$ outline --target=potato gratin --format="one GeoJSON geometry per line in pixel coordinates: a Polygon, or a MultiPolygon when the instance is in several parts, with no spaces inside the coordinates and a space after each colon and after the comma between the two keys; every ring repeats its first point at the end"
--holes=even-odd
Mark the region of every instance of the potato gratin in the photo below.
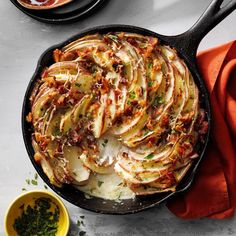
{"type": "Polygon", "coordinates": [[[157,38],[122,32],[122,33],[95,34],[86,36],[71,43],[60,50],[56,49],[53,54],[55,63],[44,70],[31,95],[31,111],[27,117],[28,122],[32,122],[34,130],[32,141],[35,152],[35,161],[39,163],[50,180],[52,184],[59,186],[63,184],[72,184],[87,194],[107,199],[120,199],[131,198],[137,195],[144,195],[167,191],[173,191],[191,166],[193,159],[198,157],[195,144],[202,141],[209,125],[205,120],[205,113],[199,106],[199,91],[185,63],[178,56],[175,50],[167,46],[160,44],[157,38]]]}

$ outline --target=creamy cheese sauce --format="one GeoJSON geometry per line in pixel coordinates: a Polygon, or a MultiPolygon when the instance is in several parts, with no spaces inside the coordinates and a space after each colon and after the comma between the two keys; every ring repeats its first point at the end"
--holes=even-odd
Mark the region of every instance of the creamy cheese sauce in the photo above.
{"type": "Polygon", "coordinates": [[[130,199],[135,197],[135,194],[124,184],[122,179],[116,174],[113,168],[114,162],[116,162],[116,158],[119,151],[125,148],[117,139],[107,134],[99,139],[99,144],[101,152],[100,153],[100,164],[103,164],[105,161],[111,165],[111,173],[105,174],[101,174],[91,173],[90,177],[86,185],[82,186],[77,186],[78,189],[89,195],[102,198],[104,199],[115,200],[130,199]]]}

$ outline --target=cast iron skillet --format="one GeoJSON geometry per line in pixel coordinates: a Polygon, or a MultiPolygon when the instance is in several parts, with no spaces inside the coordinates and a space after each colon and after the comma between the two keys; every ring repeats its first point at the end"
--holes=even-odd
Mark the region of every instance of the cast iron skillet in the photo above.
{"type": "Polygon", "coordinates": [[[82,208],[96,212],[110,214],[122,214],[135,213],[150,208],[163,202],[177,194],[183,192],[189,188],[193,181],[194,176],[205,152],[206,147],[209,140],[209,136],[211,123],[211,113],[209,99],[204,83],[198,71],[196,63],[196,52],[201,39],[214,27],[236,8],[236,0],[233,0],[225,6],[221,8],[222,0],[213,0],[209,6],[194,26],[186,32],[180,35],[174,36],[164,36],[148,30],[134,26],[120,25],[112,25],[96,27],[82,32],[62,43],[54,46],[45,51],[39,60],[37,68],[32,78],[29,83],[24,99],[22,115],[22,127],[24,140],[28,154],[33,165],[41,177],[51,188],[54,191],[62,197],[73,204],[82,208]],[[205,138],[205,142],[198,145],[199,158],[195,161],[188,173],[179,184],[175,193],[163,193],[142,197],[137,197],[133,200],[123,200],[121,204],[113,201],[94,197],[90,199],[86,199],[83,193],[73,187],[74,186],[67,185],[63,188],[56,187],[51,184],[39,165],[36,164],[33,157],[34,153],[31,142],[32,126],[28,123],[27,123],[25,118],[30,110],[29,98],[32,90],[44,67],[48,66],[53,63],[52,58],[53,49],[60,48],[81,37],[88,34],[100,33],[103,34],[110,32],[116,32],[118,31],[131,32],[149,36],[153,36],[159,38],[161,42],[176,48],[180,56],[184,59],[190,70],[200,91],[200,99],[201,107],[204,108],[207,114],[207,120],[209,123],[209,129],[205,138]]]}

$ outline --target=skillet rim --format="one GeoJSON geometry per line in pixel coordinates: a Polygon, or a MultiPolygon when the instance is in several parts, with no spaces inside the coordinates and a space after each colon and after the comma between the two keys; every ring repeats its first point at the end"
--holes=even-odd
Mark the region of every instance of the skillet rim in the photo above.
{"type": "MultiPolygon", "coordinates": [[[[76,206],[93,212],[105,214],[120,215],[131,214],[146,210],[167,201],[167,200],[188,190],[194,180],[198,167],[204,156],[209,141],[211,126],[211,112],[209,96],[203,80],[198,71],[195,58],[191,58],[190,55],[184,55],[174,44],[175,36],[165,36],[144,28],[131,25],[113,24],[115,25],[107,25],[99,26],[83,30],[64,41],[50,47],[43,52],[39,58],[34,73],[29,82],[25,93],[22,108],[22,115],[21,119],[22,125],[22,132],[25,146],[29,157],[35,169],[46,184],[56,193],[61,197],[76,206]],[[28,108],[29,98],[35,83],[38,80],[43,68],[43,61],[48,54],[57,48],[61,48],[73,41],[89,34],[99,33],[104,34],[110,32],[129,32],[141,34],[147,36],[153,36],[158,38],[163,43],[176,49],[178,54],[184,61],[187,65],[199,90],[203,105],[205,105],[204,109],[207,115],[208,126],[209,126],[207,134],[205,136],[205,141],[201,146],[201,151],[197,160],[193,163],[192,167],[183,178],[186,183],[186,178],[188,177],[187,183],[181,188],[180,186],[182,181],[178,184],[176,192],[171,192],[162,198],[154,200],[149,204],[143,205],[139,203],[135,209],[119,210],[119,206],[113,209],[101,209],[94,207],[90,207],[89,201],[85,205],[82,204],[82,200],[78,202],[74,202],[70,197],[63,193],[63,188],[58,188],[51,184],[48,178],[39,165],[34,161],[32,149],[32,143],[28,136],[31,135],[31,130],[28,130],[28,124],[25,118],[28,113],[28,108]]],[[[141,203],[146,198],[148,200],[149,196],[138,198],[141,203]]],[[[103,200],[112,203],[116,205],[116,201],[112,200],[103,200]]],[[[161,194],[158,193],[151,196],[153,198],[161,194]]],[[[83,196],[83,201],[86,202],[84,194],[83,196]]],[[[76,191],[82,193],[80,196],[84,193],[76,189],[76,191]]],[[[102,198],[92,197],[96,200],[102,198]]],[[[122,200],[124,203],[126,200],[122,200]]]]}

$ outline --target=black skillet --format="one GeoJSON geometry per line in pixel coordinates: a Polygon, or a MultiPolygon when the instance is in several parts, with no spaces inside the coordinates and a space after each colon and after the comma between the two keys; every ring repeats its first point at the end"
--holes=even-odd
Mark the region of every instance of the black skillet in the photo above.
{"type": "Polygon", "coordinates": [[[46,23],[60,24],[65,23],[70,23],[87,16],[92,14],[100,8],[104,6],[108,1],[109,0],[75,0],[70,3],[67,4],[60,7],[47,10],[36,10],[28,9],[19,4],[17,0],[11,0],[12,3],[20,10],[29,16],[39,21],[46,23]]]}
{"type": "Polygon", "coordinates": [[[86,199],[83,193],[68,184],[63,188],[56,187],[51,184],[39,165],[36,164],[33,157],[34,153],[31,143],[31,135],[33,131],[31,125],[27,123],[25,118],[30,110],[29,97],[36,81],[39,78],[43,68],[53,63],[52,58],[53,49],[60,48],[81,37],[88,34],[100,33],[102,34],[110,32],[118,32],[122,31],[127,32],[132,32],[144,35],[153,36],[158,38],[162,41],[160,42],[176,48],[180,56],[184,59],[190,70],[200,91],[200,106],[206,110],[209,129],[211,125],[211,112],[208,94],[201,76],[198,71],[196,63],[196,52],[201,39],[214,27],[236,8],[236,0],[233,0],[225,6],[221,8],[221,4],[224,0],[213,0],[209,6],[194,26],[186,32],[180,35],[174,36],[164,36],[148,30],[134,26],[120,25],[113,25],[96,27],[82,32],[62,43],[54,46],[45,51],[39,60],[37,68],[30,82],[25,95],[22,114],[22,125],[24,141],[31,161],[37,171],[41,177],[51,188],[54,191],[62,197],[73,204],[82,208],[96,212],[110,214],[122,214],[135,213],[155,206],[178,194],[183,192],[189,188],[193,181],[194,176],[205,152],[205,150],[209,140],[210,129],[207,134],[204,143],[198,145],[198,152],[200,156],[194,163],[188,173],[179,184],[175,193],[163,193],[142,197],[137,197],[133,200],[123,200],[121,204],[114,201],[97,198],[86,199]]]}

